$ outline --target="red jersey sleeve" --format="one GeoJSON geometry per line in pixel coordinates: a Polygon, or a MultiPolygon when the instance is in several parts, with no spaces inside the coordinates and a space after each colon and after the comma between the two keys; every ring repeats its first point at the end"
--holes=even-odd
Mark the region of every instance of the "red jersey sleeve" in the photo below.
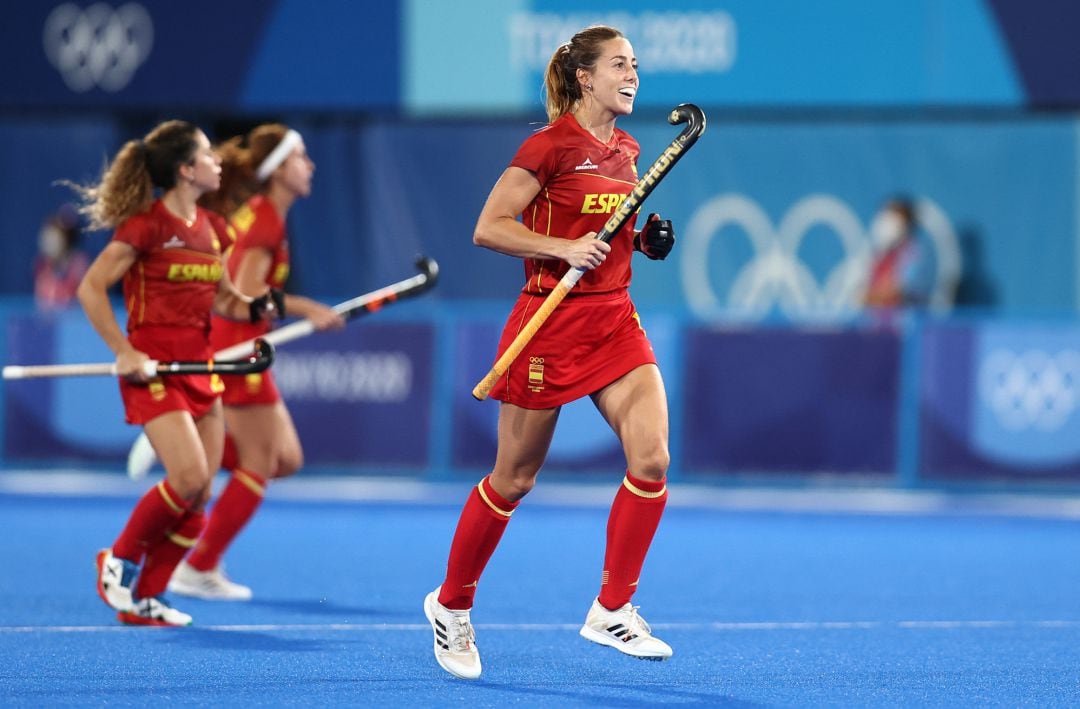
{"type": "Polygon", "coordinates": [[[139,254],[143,254],[151,250],[157,243],[155,229],[150,228],[150,222],[144,215],[140,214],[127,219],[116,227],[112,239],[132,246],[139,254]]]}
{"type": "Polygon", "coordinates": [[[546,184],[556,172],[557,160],[557,154],[553,147],[549,125],[525,139],[509,165],[533,172],[540,184],[546,184]]]}

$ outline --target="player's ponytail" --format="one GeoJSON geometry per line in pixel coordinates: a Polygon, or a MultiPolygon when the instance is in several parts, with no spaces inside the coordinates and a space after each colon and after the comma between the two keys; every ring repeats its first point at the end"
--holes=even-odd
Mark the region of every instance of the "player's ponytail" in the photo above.
{"type": "Polygon", "coordinates": [[[132,216],[147,210],[153,201],[155,188],[166,191],[175,187],[180,166],[191,161],[197,149],[198,126],[185,121],[174,120],[161,123],[142,139],[129,141],[122,146],[110,164],[106,165],[97,184],[88,186],[63,182],[78,192],[83,203],[79,211],[89,218],[89,228],[94,229],[113,228],[132,216]]]}

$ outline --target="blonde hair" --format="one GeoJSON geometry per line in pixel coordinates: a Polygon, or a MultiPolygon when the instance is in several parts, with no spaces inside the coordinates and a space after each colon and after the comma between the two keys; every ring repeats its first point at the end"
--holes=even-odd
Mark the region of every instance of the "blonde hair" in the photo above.
{"type": "Polygon", "coordinates": [[[153,201],[155,188],[167,191],[175,187],[180,166],[191,162],[198,147],[197,136],[201,129],[188,121],[170,120],[160,124],[140,140],[131,140],[124,144],[110,163],[106,165],[97,184],[86,186],[63,181],[78,193],[82,202],[78,212],[88,216],[90,229],[114,228],[127,219],[148,209],[153,201]]]}
{"type": "Polygon", "coordinates": [[[621,31],[608,26],[596,25],[583,29],[572,37],[570,41],[560,46],[553,54],[546,69],[544,82],[545,102],[549,122],[553,122],[573,109],[582,98],[581,86],[577,79],[577,69],[593,71],[602,52],[602,44],[610,40],[625,37],[621,31]]]}
{"type": "Polygon", "coordinates": [[[288,126],[278,123],[260,124],[246,134],[231,138],[215,147],[222,161],[222,167],[220,188],[215,193],[207,193],[200,201],[201,205],[228,217],[253,195],[265,189],[270,180],[259,181],[256,176],[257,169],[269,155],[281,142],[289,130],[288,126]]]}

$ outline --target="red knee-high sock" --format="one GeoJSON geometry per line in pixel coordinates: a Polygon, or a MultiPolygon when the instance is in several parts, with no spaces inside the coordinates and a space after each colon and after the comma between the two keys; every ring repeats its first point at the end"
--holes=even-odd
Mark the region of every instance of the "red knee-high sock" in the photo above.
{"type": "Polygon", "coordinates": [[[187,553],[196,543],[205,525],[205,516],[201,510],[186,513],[174,530],[169,532],[154,546],[149,549],[135,589],[135,597],[144,598],[157,596],[165,592],[169,580],[176,567],[187,553]]]}
{"type": "Polygon", "coordinates": [[[168,531],[176,526],[188,509],[188,505],[165,479],[148,491],[137,503],[124,528],[112,546],[112,552],[114,556],[141,564],[144,556],[168,531]]]}
{"type": "Polygon", "coordinates": [[[224,470],[232,471],[239,467],[239,459],[234,439],[227,431],[224,440],[223,454],[220,467],[224,470]]]}
{"type": "Polygon", "coordinates": [[[479,578],[503,534],[512,513],[519,503],[507,501],[492,488],[488,475],[473,490],[466,501],[457,526],[450,550],[446,577],[441,587],[439,603],[448,608],[458,610],[471,609],[479,578]]]}
{"type": "Polygon", "coordinates": [[[264,499],[267,480],[256,473],[237,467],[222,493],[211,509],[209,519],[202,535],[188,559],[190,565],[200,571],[209,571],[215,568],[230,544],[253,516],[264,499]]]}
{"type": "Polygon", "coordinates": [[[643,563],[663,513],[667,500],[666,479],[654,482],[636,478],[628,471],[622,485],[615,497],[608,520],[607,541],[601,590],[599,596],[599,603],[610,610],[617,609],[629,602],[637,587],[643,563]]]}

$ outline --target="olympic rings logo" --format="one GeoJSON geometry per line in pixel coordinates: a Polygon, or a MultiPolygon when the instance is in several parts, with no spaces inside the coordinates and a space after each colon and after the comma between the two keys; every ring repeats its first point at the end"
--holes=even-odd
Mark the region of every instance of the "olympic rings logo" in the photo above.
{"type": "Polygon", "coordinates": [[[138,68],[150,54],[153,43],[153,23],[147,10],[139,3],[128,3],[116,9],[105,3],[96,3],[83,10],[71,3],[65,3],[56,7],[46,19],[43,32],[43,44],[45,53],[51,63],[60,73],[66,85],[74,92],[83,93],[97,87],[109,92],[117,92],[127,86],[138,68]]]}
{"type": "MultiPolygon", "coordinates": [[[[680,261],[681,279],[690,309],[704,319],[733,314],[733,310],[750,319],[762,319],[776,306],[788,316],[833,318],[859,310],[872,258],[871,238],[867,229],[847,203],[829,194],[811,194],[794,203],[775,228],[770,216],[752,199],[740,194],[726,193],[709,200],[695,212],[687,228],[680,261]],[[718,296],[710,256],[714,240],[735,235],[749,244],[750,259],[735,269],[725,295],[718,296]],[[822,227],[836,238],[841,256],[820,279],[804,261],[801,251],[806,233],[822,227]]],[[[961,259],[957,236],[944,210],[925,197],[917,202],[918,221],[935,249],[937,272],[931,305],[940,309],[948,308],[960,273],[961,259]]],[[[737,245],[732,245],[731,253],[737,253],[737,245]]]]}
{"type": "Polygon", "coordinates": [[[1080,353],[1071,349],[1060,351],[1052,355],[1041,349],[1028,350],[1018,354],[1008,349],[996,349],[983,360],[979,369],[979,385],[980,399],[993,413],[1004,428],[1013,431],[1032,429],[1044,432],[1056,431],[1064,425],[1080,402],[1080,353]]]}

